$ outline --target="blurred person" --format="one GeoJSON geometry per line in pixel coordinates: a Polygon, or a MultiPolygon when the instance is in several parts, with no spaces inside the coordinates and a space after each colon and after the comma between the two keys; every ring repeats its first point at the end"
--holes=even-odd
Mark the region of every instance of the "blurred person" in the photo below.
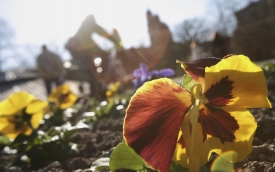
{"type": "Polygon", "coordinates": [[[103,85],[99,80],[100,79],[107,80],[108,76],[110,79],[112,73],[106,74],[107,68],[109,61],[109,52],[102,49],[100,47],[95,41],[91,35],[95,33],[104,38],[108,39],[113,42],[115,47],[117,51],[122,51],[123,47],[119,36],[115,28],[112,33],[109,33],[102,27],[96,22],[94,15],[91,14],[87,16],[74,36],[69,39],[65,47],[75,59],[79,59],[82,64],[81,69],[85,74],[81,80],[79,88],[80,91],[83,91],[83,83],[85,79],[89,80],[88,81],[90,86],[90,96],[95,97],[100,94],[105,89],[103,85]],[[100,66],[94,66],[94,59],[98,57],[102,59],[100,66]],[[100,73],[96,72],[97,67],[103,68],[104,72],[100,73]],[[88,76],[85,78],[84,80],[84,76],[88,76]]]}
{"type": "Polygon", "coordinates": [[[51,93],[52,87],[52,83],[56,83],[55,84],[56,87],[64,83],[65,79],[65,68],[63,67],[63,63],[60,56],[48,50],[47,46],[43,44],[42,48],[42,52],[37,58],[37,66],[38,70],[43,78],[45,83],[46,90],[48,95],[51,93]]]}

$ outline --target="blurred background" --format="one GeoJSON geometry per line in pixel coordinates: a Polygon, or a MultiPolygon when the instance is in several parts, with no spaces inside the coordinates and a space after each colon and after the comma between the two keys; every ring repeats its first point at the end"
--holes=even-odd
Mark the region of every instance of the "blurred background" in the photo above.
{"type": "MultiPolygon", "coordinates": [[[[179,65],[175,64],[176,59],[183,61],[193,60],[204,57],[213,56],[221,58],[228,54],[243,54],[250,57],[254,62],[261,62],[275,59],[275,0],[191,0],[174,0],[170,1],[160,0],[129,0],[103,0],[99,1],[93,0],[61,0],[57,1],[51,0],[0,0],[0,89],[1,95],[8,95],[7,90],[14,86],[39,77],[36,65],[36,58],[41,52],[41,46],[45,44],[49,50],[57,54],[61,57],[67,71],[66,80],[84,82],[89,80],[89,74],[94,75],[101,84],[107,85],[116,81],[131,82],[133,70],[139,67],[139,63],[144,62],[152,69],[173,68],[176,72],[176,76],[182,76],[183,72],[179,65]],[[100,29],[92,30],[94,22],[100,29]]],[[[21,88],[15,87],[13,91],[21,88]]]]}

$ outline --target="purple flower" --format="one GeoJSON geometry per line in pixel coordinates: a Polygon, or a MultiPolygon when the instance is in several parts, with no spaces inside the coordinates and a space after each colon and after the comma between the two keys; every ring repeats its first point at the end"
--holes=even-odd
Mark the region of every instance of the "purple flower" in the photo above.
{"type": "Polygon", "coordinates": [[[140,68],[134,70],[133,75],[135,79],[133,81],[135,89],[137,89],[141,86],[147,81],[154,79],[160,78],[162,77],[166,77],[173,76],[175,73],[173,69],[165,68],[167,69],[158,70],[160,71],[156,70],[149,71],[148,65],[147,65],[144,63],[140,63],[140,68]]]}

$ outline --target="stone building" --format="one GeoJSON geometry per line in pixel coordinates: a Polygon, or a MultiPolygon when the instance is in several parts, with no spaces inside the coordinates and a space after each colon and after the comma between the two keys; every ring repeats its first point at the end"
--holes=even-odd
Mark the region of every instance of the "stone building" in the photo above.
{"type": "Polygon", "coordinates": [[[258,61],[267,60],[265,59],[275,58],[275,0],[261,0],[250,4],[250,5],[245,8],[235,13],[238,23],[238,27],[234,32],[233,36],[230,41],[230,46],[232,54],[233,53],[239,54],[243,54],[249,56],[253,60],[258,61]]]}

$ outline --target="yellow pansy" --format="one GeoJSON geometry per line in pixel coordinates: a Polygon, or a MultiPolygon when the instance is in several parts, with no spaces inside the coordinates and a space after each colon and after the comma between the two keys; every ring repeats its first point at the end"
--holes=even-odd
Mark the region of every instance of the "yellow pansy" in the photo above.
{"type": "Polygon", "coordinates": [[[32,95],[26,92],[16,92],[9,96],[7,99],[0,102],[0,132],[10,138],[15,138],[18,134],[23,133],[21,134],[29,135],[32,133],[33,129],[37,129],[39,126],[41,120],[43,117],[44,113],[43,109],[49,104],[46,101],[38,100],[32,95]]]}
{"type": "Polygon", "coordinates": [[[73,93],[71,92],[70,87],[68,84],[63,84],[54,89],[51,93],[48,98],[49,100],[49,102],[55,103],[55,105],[61,109],[65,109],[70,107],[74,104],[78,97],[73,93]]]}
{"type": "Polygon", "coordinates": [[[113,83],[115,84],[110,85],[109,89],[106,91],[106,96],[109,102],[112,101],[113,97],[116,96],[120,87],[121,83],[119,81],[117,82],[113,83]]]}

